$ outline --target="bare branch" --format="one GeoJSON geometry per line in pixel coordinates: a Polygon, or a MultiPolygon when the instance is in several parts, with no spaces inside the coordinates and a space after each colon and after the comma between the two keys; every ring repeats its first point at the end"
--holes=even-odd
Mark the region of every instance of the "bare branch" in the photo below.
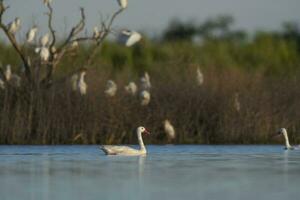
{"type": "Polygon", "coordinates": [[[106,24],[102,22],[103,34],[101,34],[101,36],[97,41],[96,45],[93,50],[88,56],[87,58],[84,66],[90,66],[92,63],[92,61],[97,52],[99,47],[103,42],[104,40],[111,31],[112,26],[114,21],[119,14],[124,10],[122,9],[120,9],[114,13],[111,18],[108,24],[109,25],[104,25],[106,24]]]}
{"type": "Polygon", "coordinates": [[[52,42],[51,42],[49,47],[50,49],[50,53],[52,54],[53,52],[51,50],[54,45],[55,45],[56,41],[56,36],[55,32],[56,32],[53,27],[52,23],[53,17],[53,9],[50,3],[48,5],[47,3],[48,10],[49,8],[49,13],[46,14],[49,16],[48,21],[48,26],[51,33],[52,38],[52,42]]]}
{"type": "Polygon", "coordinates": [[[1,0],[0,3],[0,27],[3,31],[16,51],[20,57],[23,63],[24,63],[26,77],[30,83],[32,79],[31,74],[30,66],[27,61],[25,56],[24,53],[21,48],[17,42],[15,37],[14,34],[10,33],[8,29],[4,23],[3,22],[3,15],[5,12],[9,7],[10,6],[5,7],[3,1],[4,0],[1,0]]]}

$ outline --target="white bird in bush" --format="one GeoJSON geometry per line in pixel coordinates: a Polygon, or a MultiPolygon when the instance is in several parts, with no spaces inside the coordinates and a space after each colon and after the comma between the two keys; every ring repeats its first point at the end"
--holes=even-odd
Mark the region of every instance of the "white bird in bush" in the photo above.
{"type": "Polygon", "coordinates": [[[108,80],[106,86],[105,94],[110,97],[111,97],[115,96],[117,91],[117,87],[116,83],[112,80],[108,80]]]}
{"type": "Polygon", "coordinates": [[[164,122],[164,130],[167,135],[169,141],[170,140],[171,140],[175,138],[176,136],[175,130],[173,126],[172,125],[169,120],[166,119],[164,122]]]}
{"type": "Polygon", "coordinates": [[[34,26],[27,32],[26,36],[27,38],[27,42],[30,43],[35,39],[36,34],[37,30],[38,30],[36,26],[34,26]]]}
{"type": "Polygon", "coordinates": [[[13,34],[15,34],[20,28],[21,22],[20,18],[16,17],[18,18],[15,18],[15,20],[7,25],[8,29],[9,32],[13,34]]]}
{"type": "Polygon", "coordinates": [[[136,132],[137,132],[138,141],[140,148],[141,149],[134,149],[130,147],[124,146],[106,145],[102,145],[101,148],[107,156],[108,155],[116,155],[131,156],[146,155],[147,151],[144,144],[142,137],[142,135],[143,133],[150,134],[144,127],[140,126],[141,127],[138,127],[136,132]]]}
{"type": "Polygon", "coordinates": [[[143,90],[143,92],[142,90],[140,94],[141,104],[142,106],[146,106],[150,103],[151,97],[150,92],[145,90],[143,90]]]}
{"type": "Polygon", "coordinates": [[[126,86],[125,87],[126,92],[132,95],[135,95],[138,89],[136,84],[133,82],[131,82],[126,86]]]}
{"type": "Polygon", "coordinates": [[[6,79],[8,82],[11,78],[12,74],[11,68],[11,65],[6,65],[6,69],[4,73],[6,79]]]}
{"type": "Polygon", "coordinates": [[[87,87],[88,87],[86,82],[85,81],[86,69],[82,69],[80,72],[79,77],[78,84],[77,86],[80,94],[82,95],[86,95],[87,91],[87,87]]]}
{"type": "Polygon", "coordinates": [[[44,4],[47,5],[51,4],[52,2],[52,0],[43,0],[44,4]]]}
{"type": "Polygon", "coordinates": [[[6,79],[12,86],[16,87],[20,87],[21,81],[21,77],[16,74],[12,73],[11,66],[12,65],[8,65],[7,64],[6,69],[4,73],[6,79]]]}
{"type": "Polygon", "coordinates": [[[43,47],[47,46],[47,45],[49,41],[49,37],[50,39],[49,33],[46,33],[45,35],[40,38],[40,45],[43,47]]]}
{"type": "Polygon", "coordinates": [[[198,86],[199,86],[203,85],[204,81],[204,76],[199,67],[197,69],[197,76],[196,77],[198,86]]]}
{"type": "Polygon", "coordinates": [[[48,48],[43,46],[43,47],[36,48],[35,51],[37,53],[40,55],[41,60],[46,62],[47,61],[48,61],[50,54],[50,53],[48,48]]]}
{"type": "Polygon", "coordinates": [[[151,86],[151,83],[149,74],[146,72],[145,72],[144,76],[140,78],[140,83],[142,91],[143,90],[150,90],[151,86]]]}
{"type": "Polygon", "coordinates": [[[93,29],[93,37],[94,39],[98,39],[100,37],[100,33],[98,28],[96,25],[93,29]]]}
{"type": "Polygon", "coordinates": [[[118,0],[118,2],[121,8],[124,9],[126,8],[128,4],[128,0],[118,0]]]}
{"type": "Polygon", "coordinates": [[[123,30],[119,35],[118,40],[120,43],[128,47],[129,47],[135,44],[140,41],[142,37],[141,34],[135,31],[125,30],[123,30]]]}

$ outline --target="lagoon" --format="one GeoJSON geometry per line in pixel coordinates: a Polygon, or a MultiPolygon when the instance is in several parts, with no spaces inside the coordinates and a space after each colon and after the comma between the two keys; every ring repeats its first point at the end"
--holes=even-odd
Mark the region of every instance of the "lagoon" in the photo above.
{"type": "Polygon", "coordinates": [[[40,200],[51,200],[55,199],[74,200],[80,199],[91,200],[116,200],[123,199],[136,200],[140,199],[149,200],[157,199],[186,200],[206,199],[221,200],[225,199],[236,200],[241,199],[245,200],[262,199],[267,200],[298,199],[300,195],[300,151],[284,151],[283,146],[275,145],[153,145],[148,145],[148,156],[142,157],[105,156],[98,146],[91,145],[83,146],[5,146],[0,146],[0,200],[17,200],[21,199],[40,200]]]}

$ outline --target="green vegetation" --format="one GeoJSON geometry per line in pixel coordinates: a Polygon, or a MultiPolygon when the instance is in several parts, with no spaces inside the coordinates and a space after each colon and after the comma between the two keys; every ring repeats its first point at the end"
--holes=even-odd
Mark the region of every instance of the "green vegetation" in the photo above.
{"type": "MultiPolygon", "coordinates": [[[[133,129],[140,125],[147,127],[153,134],[145,139],[149,143],[164,144],[167,140],[163,130],[163,120],[169,118],[175,128],[177,135],[174,143],[199,143],[204,144],[219,143],[231,143],[244,144],[277,142],[270,138],[279,127],[288,127],[291,141],[300,142],[300,89],[300,32],[295,24],[287,22],[281,32],[259,32],[251,37],[241,30],[231,30],[232,18],[222,16],[199,25],[191,23],[173,22],[163,35],[162,39],[157,42],[147,39],[132,48],[127,48],[111,42],[104,43],[93,65],[88,68],[86,80],[88,87],[87,95],[83,96],[72,92],[69,81],[60,81],[48,89],[42,89],[27,93],[23,87],[0,90],[0,144],[88,144],[135,143],[136,138],[133,129]],[[141,107],[138,95],[133,97],[125,93],[124,86],[130,81],[138,82],[140,76],[146,71],[150,74],[152,84],[150,105],[141,107]],[[105,84],[108,79],[114,79],[119,86],[116,97],[106,97],[104,93],[105,84]],[[204,84],[199,87],[196,83],[196,70],[199,66],[204,75],[204,84]],[[234,101],[236,93],[239,93],[240,110],[235,110],[234,101]]],[[[90,45],[79,47],[76,53],[66,57],[59,65],[55,79],[59,79],[82,66],[89,51],[90,45]]],[[[0,46],[0,59],[3,65],[11,64],[14,72],[21,73],[19,68],[20,62],[11,47],[3,43],[0,46]]]]}

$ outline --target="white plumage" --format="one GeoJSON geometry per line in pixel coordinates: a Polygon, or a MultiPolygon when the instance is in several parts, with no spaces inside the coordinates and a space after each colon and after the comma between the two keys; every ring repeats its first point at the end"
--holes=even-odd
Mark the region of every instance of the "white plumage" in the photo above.
{"type": "Polygon", "coordinates": [[[144,76],[140,78],[140,86],[142,90],[150,90],[151,88],[151,83],[149,74],[146,72],[145,72],[144,76]]]}
{"type": "Polygon", "coordinates": [[[16,17],[18,18],[15,18],[15,20],[7,25],[8,29],[9,32],[13,34],[15,34],[20,28],[21,22],[20,18],[16,17]]]}
{"type": "Polygon", "coordinates": [[[49,33],[46,34],[40,38],[40,45],[43,47],[47,46],[47,45],[49,41],[49,36],[50,38],[49,33]]]}
{"type": "Polygon", "coordinates": [[[124,146],[105,145],[101,146],[101,148],[107,156],[108,155],[116,155],[131,156],[146,155],[147,151],[144,144],[142,137],[143,132],[144,133],[151,134],[143,127],[138,127],[137,130],[138,144],[139,142],[140,149],[134,149],[130,147],[124,146]]]}
{"type": "Polygon", "coordinates": [[[52,3],[52,0],[43,0],[43,1],[45,5],[50,5],[48,4],[52,3]]]}
{"type": "Polygon", "coordinates": [[[199,67],[197,69],[197,78],[196,76],[198,86],[199,86],[203,85],[204,81],[204,76],[199,67]]]}
{"type": "Polygon", "coordinates": [[[136,84],[133,82],[131,82],[126,86],[125,87],[126,92],[132,95],[135,95],[138,89],[136,84]]]}
{"type": "Polygon", "coordinates": [[[78,83],[78,89],[80,94],[82,95],[86,95],[87,91],[87,85],[85,81],[85,79],[86,71],[84,70],[80,72],[78,83]]]}
{"type": "Polygon", "coordinates": [[[176,137],[175,133],[175,129],[174,128],[170,122],[169,120],[165,120],[164,123],[164,128],[166,135],[167,133],[168,140],[171,140],[175,138],[176,137]]]}
{"type": "Polygon", "coordinates": [[[106,85],[105,94],[110,97],[111,97],[115,96],[117,91],[117,87],[116,83],[112,80],[108,80],[106,85]]]}
{"type": "Polygon", "coordinates": [[[118,38],[118,41],[122,44],[128,47],[129,47],[135,44],[140,41],[142,37],[141,34],[135,31],[125,30],[123,30],[120,34],[118,38]]]}
{"type": "Polygon", "coordinates": [[[38,30],[36,26],[34,26],[27,32],[26,36],[27,38],[27,42],[30,43],[35,39],[35,37],[37,30],[38,30]]]}
{"type": "Polygon", "coordinates": [[[4,73],[6,79],[8,82],[11,78],[12,74],[11,68],[11,65],[7,65],[6,68],[5,72],[4,73]]]}
{"type": "Polygon", "coordinates": [[[143,90],[143,92],[142,90],[140,94],[141,104],[142,106],[146,106],[150,103],[151,97],[150,92],[145,90],[143,90]]]}
{"type": "Polygon", "coordinates": [[[43,47],[36,48],[35,51],[35,52],[39,54],[42,61],[48,61],[50,54],[49,50],[48,48],[43,46],[43,47]]]}
{"type": "Polygon", "coordinates": [[[128,0],[118,0],[118,2],[121,8],[124,9],[126,8],[128,4],[128,0]]]}
{"type": "Polygon", "coordinates": [[[100,37],[100,33],[98,28],[96,25],[93,29],[93,38],[98,39],[100,37]]]}

